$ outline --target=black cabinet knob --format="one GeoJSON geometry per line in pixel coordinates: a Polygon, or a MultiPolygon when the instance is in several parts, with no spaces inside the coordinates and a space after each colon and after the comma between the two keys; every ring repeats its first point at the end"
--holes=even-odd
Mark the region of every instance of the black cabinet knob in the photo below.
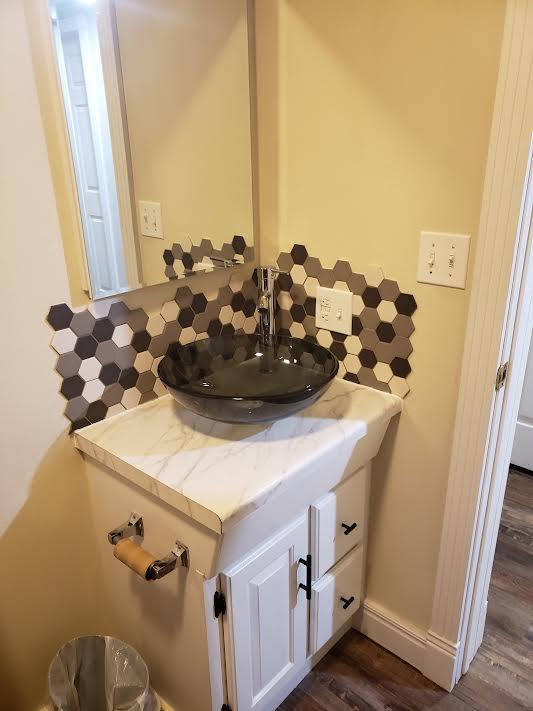
{"type": "Polygon", "coordinates": [[[340,599],[343,604],[343,606],[342,604],[343,609],[347,609],[354,601],[354,596],[350,596],[352,597],[348,598],[349,599],[342,597],[340,599]]]}
{"type": "Polygon", "coordinates": [[[350,525],[345,523],[341,523],[341,526],[345,529],[344,531],[344,535],[347,535],[357,528],[357,522],[356,524],[355,522],[350,525]]]}

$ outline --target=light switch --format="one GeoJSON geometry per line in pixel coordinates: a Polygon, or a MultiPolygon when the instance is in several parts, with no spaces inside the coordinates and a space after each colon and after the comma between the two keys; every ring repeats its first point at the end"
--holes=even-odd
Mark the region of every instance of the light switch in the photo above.
{"type": "Polygon", "coordinates": [[[161,207],[160,203],[144,201],[139,201],[139,222],[141,234],[146,236],[163,239],[163,230],[161,212],[161,207]]]}
{"type": "Polygon", "coordinates": [[[317,286],[316,293],[315,322],[317,327],[349,335],[351,335],[352,329],[352,293],[348,291],[317,286]]]}
{"type": "Polygon", "coordinates": [[[417,281],[432,284],[465,289],[469,249],[470,236],[466,235],[430,232],[422,232],[421,236],[417,277],[417,281]]]}

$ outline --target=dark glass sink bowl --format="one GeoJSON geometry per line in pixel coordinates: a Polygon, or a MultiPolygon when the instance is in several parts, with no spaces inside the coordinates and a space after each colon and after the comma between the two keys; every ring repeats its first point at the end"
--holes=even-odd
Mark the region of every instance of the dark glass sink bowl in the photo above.
{"type": "Polygon", "coordinates": [[[310,405],[322,394],[338,372],[339,364],[334,354],[322,346],[300,339],[281,336],[275,338],[272,345],[265,346],[258,335],[237,335],[204,339],[187,345],[173,344],[158,365],[158,375],[176,401],[190,410],[211,419],[234,423],[253,423],[273,420],[289,416],[310,405]]]}

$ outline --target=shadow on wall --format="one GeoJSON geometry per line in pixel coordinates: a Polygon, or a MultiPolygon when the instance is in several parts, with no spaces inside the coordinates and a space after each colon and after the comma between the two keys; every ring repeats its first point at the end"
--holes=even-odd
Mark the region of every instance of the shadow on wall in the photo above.
{"type": "Polygon", "coordinates": [[[42,701],[45,693],[47,668],[54,653],[64,641],[81,634],[106,630],[105,612],[99,582],[102,574],[97,558],[97,549],[93,542],[99,533],[92,529],[87,490],[81,458],[65,433],[53,443],[38,467],[26,503],[0,539],[0,564],[2,575],[0,618],[0,707],[10,711],[34,711],[42,701]],[[38,689],[30,684],[35,678],[39,679],[38,689]]]}

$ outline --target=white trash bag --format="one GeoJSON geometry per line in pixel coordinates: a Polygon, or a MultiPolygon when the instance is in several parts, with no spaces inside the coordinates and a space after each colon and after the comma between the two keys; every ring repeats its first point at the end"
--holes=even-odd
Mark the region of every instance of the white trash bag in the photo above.
{"type": "Polygon", "coordinates": [[[106,636],[84,636],[69,641],[58,651],[50,665],[48,675],[50,697],[58,711],[147,711],[152,708],[153,695],[150,690],[148,669],[143,659],[133,647],[117,639],[106,636]]]}

